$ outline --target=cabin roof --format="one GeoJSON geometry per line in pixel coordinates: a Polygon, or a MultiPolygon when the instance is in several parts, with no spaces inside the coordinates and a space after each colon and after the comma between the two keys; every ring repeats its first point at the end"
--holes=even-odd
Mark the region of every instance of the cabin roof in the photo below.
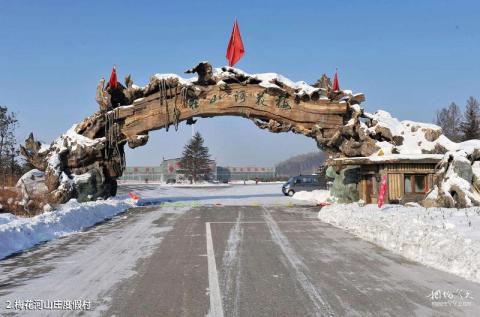
{"type": "Polygon", "coordinates": [[[387,164],[395,164],[399,163],[406,164],[411,163],[409,164],[428,163],[435,164],[439,162],[444,156],[443,154],[398,154],[396,155],[373,156],[367,157],[350,157],[330,159],[326,160],[326,165],[331,166],[354,165],[364,165],[387,164]]]}

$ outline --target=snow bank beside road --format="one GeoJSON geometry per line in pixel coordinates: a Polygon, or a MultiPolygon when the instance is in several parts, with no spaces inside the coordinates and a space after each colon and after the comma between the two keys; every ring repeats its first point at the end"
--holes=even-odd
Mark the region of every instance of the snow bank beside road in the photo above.
{"type": "Polygon", "coordinates": [[[329,190],[315,190],[310,192],[304,191],[296,192],[292,197],[293,199],[300,200],[308,201],[317,203],[322,203],[327,202],[328,198],[330,197],[330,193],[329,190]]]}
{"type": "Polygon", "coordinates": [[[477,208],[459,209],[437,208],[409,207],[393,205],[387,205],[380,209],[375,205],[368,205],[362,208],[357,204],[348,204],[346,205],[335,205],[324,207],[319,213],[318,218],[323,221],[347,230],[361,238],[381,246],[414,261],[445,271],[449,272],[480,283],[480,215],[477,208]]]}
{"type": "Polygon", "coordinates": [[[136,205],[132,199],[109,199],[103,201],[80,203],[72,200],[65,204],[60,206],[58,210],[41,214],[31,218],[18,217],[10,214],[6,214],[0,215],[0,259],[12,254],[29,248],[39,243],[52,240],[71,233],[80,231],[112,217],[136,205]]]}

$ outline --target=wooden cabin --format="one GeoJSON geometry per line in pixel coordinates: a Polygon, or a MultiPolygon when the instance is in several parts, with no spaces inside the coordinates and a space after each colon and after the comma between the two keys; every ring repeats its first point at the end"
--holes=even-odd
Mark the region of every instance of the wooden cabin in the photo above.
{"type": "Polygon", "coordinates": [[[367,203],[377,203],[378,194],[381,181],[385,175],[387,178],[387,192],[385,196],[385,203],[398,204],[403,204],[409,202],[418,202],[424,199],[429,191],[433,188],[435,169],[437,164],[443,157],[443,155],[431,154],[419,154],[417,155],[395,155],[368,157],[340,158],[327,160],[326,165],[331,166],[338,170],[340,170],[348,166],[354,167],[358,167],[358,180],[357,187],[359,194],[359,199],[367,203]]]}

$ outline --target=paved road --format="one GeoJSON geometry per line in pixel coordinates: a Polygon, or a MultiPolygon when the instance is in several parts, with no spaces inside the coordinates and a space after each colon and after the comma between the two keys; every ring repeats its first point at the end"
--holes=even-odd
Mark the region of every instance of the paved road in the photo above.
{"type": "MultiPolygon", "coordinates": [[[[8,300],[31,298],[38,299],[91,299],[92,310],[80,315],[121,316],[461,316],[478,316],[480,309],[480,285],[406,260],[316,219],[317,207],[301,206],[228,206],[220,205],[187,207],[163,205],[136,209],[85,232],[49,243],[27,252],[0,262],[0,312],[14,314],[1,306],[8,300]],[[437,307],[440,300],[433,301],[428,296],[435,290],[450,292],[458,289],[469,291],[472,297],[470,307],[437,307]]],[[[62,315],[60,310],[23,315],[62,315]]],[[[71,310],[63,315],[72,315],[71,310]]]]}

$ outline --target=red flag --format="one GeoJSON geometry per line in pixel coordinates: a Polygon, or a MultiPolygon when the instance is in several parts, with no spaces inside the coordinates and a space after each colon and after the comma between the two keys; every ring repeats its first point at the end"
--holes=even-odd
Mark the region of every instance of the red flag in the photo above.
{"type": "Polygon", "coordinates": [[[237,21],[236,19],[233,26],[232,32],[228,46],[226,56],[229,62],[229,66],[233,67],[242,57],[244,54],[244,48],[237,21]]]}
{"type": "Polygon", "coordinates": [[[109,81],[109,87],[113,89],[116,89],[117,87],[117,81],[116,68],[117,67],[113,66],[111,74],[109,81]]]}
{"type": "Polygon", "coordinates": [[[380,188],[377,205],[380,209],[381,208],[384,202],[384,200],[387,188],[387,178],[385,175],[382,179],[381,183],[380,188]]]}
{"type": "Polygon", "coordinates": [[[340,90],[338,78],[338,70],[336,70],[334,77],[332,90],[334,91],[338,91],[340,90]]]}

